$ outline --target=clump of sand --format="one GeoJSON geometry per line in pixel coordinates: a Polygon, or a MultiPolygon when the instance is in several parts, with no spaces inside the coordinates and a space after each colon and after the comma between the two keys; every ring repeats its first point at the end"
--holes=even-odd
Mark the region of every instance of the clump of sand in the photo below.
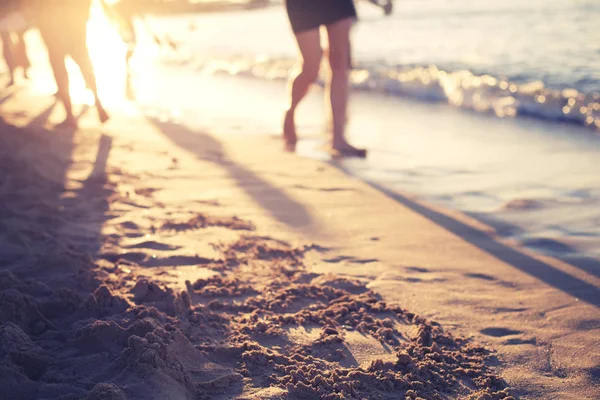
{"type": "MultiPolygon", "coordinates": [[[[214,247],[221,258],[205,266],[216,271],[214,276],[188,282],[186,291],[178,292],[161,279],[162,269],[149,272],[150,267],[104,255],[104,242],[111,242],[110,252],[118,251],[119,239],[100,232],[79,231],[100,219],[121,201],[118,178],[112,181],[109,169],[105,179],[87,180],[80,191],[65,197],[68,187],[78,186],[65,173],[70,155],[44,152],[44,136],[0,124],[0,248],[8,250],[0,255],[0,392],[9,399],[208,399],[229,398],[352,399],[443,398],[511,399],[503,381],[486,364],[491,351],[465,339],[456,337],[434,322],[428,321],[396,304],[387,304],[360,282],[307,272],[303,255],[312,248],[296,248],[271,237],[245,235],[243,231],[256,230],[253,223],[234,217],[215,217],[199,214],[186,221],[166,221],[161,227],[173,242],[181,232],[206,229],[225,229],[238,235],[235,241],[223,241],[214,247]]],[[[170,246],[168,251],[179,251],[181,246],[170,246]]]]}

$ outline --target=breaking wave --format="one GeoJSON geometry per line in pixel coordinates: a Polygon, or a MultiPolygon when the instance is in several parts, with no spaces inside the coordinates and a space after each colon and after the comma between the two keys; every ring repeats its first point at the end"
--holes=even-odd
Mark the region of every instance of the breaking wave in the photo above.
{"type": "MultiPolygon", "coordinates": [[[[497,77],[486,74],[477,74],[468,70],[444,70],[434,65],[424,66],[384,66],[372,64],[356,64],[351,73],[351,82],[354,89],[363,91],[381,93],[427,101],[444,102],[454,106],[479,112],[494,114],[498,117],[508,117],[527,116],[549,121],[572,123],[590,128],[600,133],[600,92],[585,93],[573,88],[559,89],[549,88],[541,81],[517,82],[508,78],[497,77]]],[[[223,73],[277,80],[287,79],[289,72],[294,66],[294,60],[269,58],[266,54],[255,57],[234,57],[214,59],[202,61],[198,67],[213,73],[223,73]]]]}

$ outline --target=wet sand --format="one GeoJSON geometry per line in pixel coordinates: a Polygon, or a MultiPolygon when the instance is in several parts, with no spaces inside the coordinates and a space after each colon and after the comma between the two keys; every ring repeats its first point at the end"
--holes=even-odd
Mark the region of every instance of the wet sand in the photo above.
{"type": "MultiPolygon", "coordinates": [[[[276,140],[247,135],[240,120],[208,117],[194,127],[145,116],[133,110],[119,114],[103,129],[96,125],[93,112],[83,115],[79,132],[53,132],[46,127],[60,120],[61,112],[48,98],[21,91],[2,91],[0,138],[0,323],[0,390],[15,399],[161,399],[204,398],[272,399],[289,398],[357,399],[440,398],[505,399],[515,398],[598,398],[599,278],[553,259],[522,252],[491,238],[483,225],[399,195],[391,196],[344,174],[336,165],[282,153],[276,140]]],[[[217,85],[203,95],[231,96],[231,109],[242,106],[244,98],[217,85]]]]}

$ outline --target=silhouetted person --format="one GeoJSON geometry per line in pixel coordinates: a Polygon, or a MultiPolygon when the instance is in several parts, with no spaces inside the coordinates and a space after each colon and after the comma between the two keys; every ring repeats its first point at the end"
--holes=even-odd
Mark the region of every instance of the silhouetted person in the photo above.
{"type": "Polygon", "coordinates": [[[93,93],[100,122],[105,123],[109,118],[98,96],[96,80],[87,46],[87,24],[90,14],[91,0],[24,0],[28,6],[28,13],[33,19],[40,32],[48,51],[49,60],[54,74],[58,90],[58,96],[64,105],[66,113],[66,120],[61,124],[77,128],[77,120],[74,115],[69,90],[69,78],[66,66],[66,57],[70,56],[79,67],[87,86],[93,93]]]}
{"type": "Polygon", "coordinates": [[[9,71],[10,80],[8,86],[15,84],[15,75],[16,71],[20,66],[23,70],[23,76],[28,80],[28,71],[30,67],[30,62],[26,52],[26,45],[24,39],[24,31],[12,32],[1,32],[1,36],[3,45],[3,55],[9,71]]]}
{"type": "Polygon", "coordinates": [[[26,45],[24,39],[24,35],[28,27],[28,25],[21,11],[20,0],[4,0],[0,2],[0,36],[2,40],[3,54],[10,76],[9,86],[14,84],[15,80],[15,73],[18,67],[23,68],[24,77],[28,79],[28,71],[30,64],[26,49],[26,45]]]}

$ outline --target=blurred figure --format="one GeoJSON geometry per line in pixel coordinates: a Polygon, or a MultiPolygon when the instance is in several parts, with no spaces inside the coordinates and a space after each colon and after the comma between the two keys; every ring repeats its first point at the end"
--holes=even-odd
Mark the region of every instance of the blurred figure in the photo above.
{"type": "Polygon", "coordinates": [[[87,24],[90,14],[91,0],[23,0],[27,8],[27,13],[33,20],[39,30],[48,50],[49,59],[54,75],[58,89],[58,96],[65,108],[66,118],[61,124],[77,129],[78,122],[73,113],[71,97],[69,91],[69,78],[66,66],[66,57],[70,56],[79,67],[87,86],[93,93],[100,123],[106,122],[109,118],[98,96],[96,80],[87,46],[87,24]]]}
{"type": "Polygon", "coordinates": [[[28,24],[21,12],[19,0],[4,0],[1,4],[2,8],[0,12],[0,36],[2,40],[3,54],[9,73],[9,87],[15,83],[15,73],[18,67],[23,68],[23,74],[26,79],[28,78],[28,71],[30,64],[26,49],[26,45],[24,39],[24,35],[28,28],[28,24]]]}
{"type": "MultiPolygon", "coordinates": [[[[134,21],[136,18],[142,21],[146,30],[152,37],[155,43],[161,46],[164,44],[150,29],[144,17],[143,8],[143,4],[138,0],[120,0],[115,3],[109,4],[104,0],[99,0],[105,13],[116,26],[120,37],[127,46],[126,59],[128,75],[129,75],[129,68],[130,60],[134,52],[137,45],[137,39],[134,21]]],[[[173,47],[173,44],[170,40],[168,43],[173,47]]]]}
{"type": "Polygon", "coordinates": [[[19,67],[23,69],[23,75],[25,79],[28,79],[28,71],[30,67],[30,62],[26,50],[26,46],[24,38],[25,31],[15,31],[17,32],[2,31],[0,35],[3,43],[3,55],[9,71],[9,81],[8,86],[15,84],[15,73],[19,67]]]}
{"type": "Polygon", "coordinates": [[[393,9],[393,4],[392,0],[367,0],[371,3],[383,9],[385,15],[389,15],[392,13],[393,9]]]}
{"type": "Polygon", "coordinates": [[[320,27],[324,25],[327,31],[329,46],[327,53],[330,69],[330,75],[327,80],[326,91],[326,100],[330,106],[333,135],[331,145],[333,155],[366,157],[366,150],[355,148],[346,141],[345,132],[349,82],[349,70],[351,66],[350,41],[350,30],[356,18],[356,11],[352,0],[286,0],[286,8],[292,29],[295,35],[301,58],[299,67],[291,77],[291,97],[289,107],[285,114],[283,132],[286,151],[294,151],[297,140],[295,121],[295,114],[297,107],[319,75],[323,51],[321,46],[320,27]]]}

